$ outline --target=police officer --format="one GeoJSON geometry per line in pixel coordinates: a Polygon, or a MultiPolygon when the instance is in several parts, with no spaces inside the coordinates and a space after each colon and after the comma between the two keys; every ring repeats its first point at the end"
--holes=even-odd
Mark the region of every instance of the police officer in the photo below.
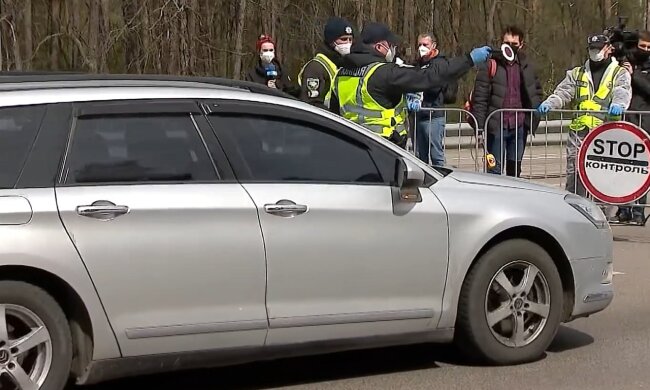
{"type": "Polygon", "coordinates": [[[425,69],[400,66],[394,63],[398,45],[400,40],[384,24],[370,23],[362,31],[360,40],[355,41],[350,54],[344,57],[343,64],[336,77],[330,110],[352,121],[360,124],[404,148],[407,140],[407,132],[405,122],[407,116],[405,94],[442,87],[452,80],[460,78],[475,65],[486,62],[490,54],[490,47],[475,48],[469,55],[442,60],[425,69]]]}
{"type": "Polygon", "coordinates": [[[568,70],[565,77],[555,89],[554,93],[549,96],[538,108],[539,114],[545,114],[554,109],[559,109],[573,103],[572,109],[581,111],[574,118],[569,126],[570,130],[567,143],[567,175],[566,190],[582,196],[587,196],[587,191],[576,173],[576,157],[583,140],[590,130],[609,120],[620,120],[623,113],[629,106],[632,98],[631,78],[630,73],[623,68],[612,55],[614,49],[608,37],[602,34],[593,34],[588,37],[587,46],[589,58],[583,65],[568,70]]]}
{"type": "Polygon", "coordinates": [[[332,87],[334,78],[342,63],[343,56],[349,54],[353,40],[353,26],[346,20],[339,17],[332,17],[326,23],[323,36],[324,40],[321,48],[314,57],[305,64],[298,75],[298,82],[300,86],[300,99],[312,105],[326,109],[329,108],[332,87]]]}

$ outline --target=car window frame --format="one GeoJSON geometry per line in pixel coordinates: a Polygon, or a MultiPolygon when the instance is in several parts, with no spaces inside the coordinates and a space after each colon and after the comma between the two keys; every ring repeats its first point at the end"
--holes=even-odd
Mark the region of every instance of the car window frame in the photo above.
{"type": "MultiPolygon", "coordinates": [[[[0,185],[0,190],[9,190],[18,188],[19,184],[27,166],[38,138],[46,122],[46,119],[50,105],[48,104],[22,104],[24,105],[4,106],[0,107],[0,110],[23,109],[29,110],[31,108],[40,110],[37,124],[30,130],[31,137],[25,140],[27,143],[24,155],[15,168],[16,176],[4,186],[0,185]]],[[[0,169],[8,169],[8,167],[0,167],[0,169]]],[[[31,116],[36,115],[32,111],[31,116]]]]}
{"type": "Polygon", "coordinates": [[[242,114],[267,118],[275,118],[292,122],[302,122],[313,127],[324,129],[338,137],[348,140],[368,150],[369,156],[384,181],[378,183],[366,182],[314,181],[304,181],[260,180],[249,177],[237,176],[237,180],[242,183],[308,184],[352,185],[396,187],[397,183],[396,167],[401,156],[367,137],[360,134],[355,130],[323,116],[297,108],[261,102],[223,99],[202,100],[202,106],[206,114],[209,123],[235,172],[247,165],[237,151],[236,141],[232,140],[229,134],[218,125],[222,116],[242,114]],[[382,164],[376,163],[380,159],[394,159],[394,167],[389,170],[382,164]]]}
{"type": "Polygon", "coordinates": [[[206,127],[205,122],[201,127],[203,112],[197,101],[192,99],[148,99],[144,100],[118,100],[81,102],[73,103],[71,120],[65,148],[56,181],[56,187],[126,186],[141,185],[207,184],[222,183],[233,180],[232,170],[228,164],[224,165],[223,169],[219,169],[218,161],[227,161],[224,156],[218,158],[220,151],[216,138],[206,127]],[[153,116],[188,117],[192,124],[203,146],[210,164],[215,175],[215,179],[205,180],[171,180],[149,181],[125,181],[86,183],[70,183],[65,180],[78,120],[85,117],[142,117],[144,116],[153,116]]]}

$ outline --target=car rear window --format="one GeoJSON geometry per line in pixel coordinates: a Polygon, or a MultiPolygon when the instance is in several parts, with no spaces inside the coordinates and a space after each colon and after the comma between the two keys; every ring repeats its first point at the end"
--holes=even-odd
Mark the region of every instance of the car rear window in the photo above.
{"type": "Polygon", "coordinates": [[[45,106],[22,106],[20,107],[12,107],[0,108],[0,188],[13,188],[19,176],[36,136],[45,112],[45,106]]]}

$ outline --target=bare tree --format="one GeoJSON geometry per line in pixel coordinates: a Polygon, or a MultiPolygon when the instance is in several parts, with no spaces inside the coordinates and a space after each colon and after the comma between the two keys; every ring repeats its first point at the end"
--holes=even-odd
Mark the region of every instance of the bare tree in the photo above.
{"type": "Polygon", "coordinates": [[[235,40],[235,49],[233,69],[233,77],[238,80],[241,76],[242,68],[242,57],[243,35],[245,24],[246,0],[239,0],[239,4],[237,16],[237,20],[235,40]]]}
{"type": "Polygon", "coordinates": [[[20,31],[20,36],[22,37],[25,57],[26,61],[24,68],[31,69],[33,50],[32,20],[32,0],[23,0],[22,21],[20,31]]]}

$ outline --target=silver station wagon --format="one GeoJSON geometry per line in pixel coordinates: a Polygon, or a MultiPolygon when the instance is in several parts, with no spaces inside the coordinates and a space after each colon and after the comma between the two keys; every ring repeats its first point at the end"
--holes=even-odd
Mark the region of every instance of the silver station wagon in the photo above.
{"type": "Polygon", "coordinates": [[[121,377],[319,353],[413,343],[456,342],[471,360],[506,366],[541,358],[561,323],[602,311],[612,302],[612,233],[601,210],[588,200],[548,187],[503,177],[431,167],[365,129],[332,114],[254,84],[209,78],[45,74],[0,76],[0,388],[61,390],[70,382],[89,384],[121,377]]]}

